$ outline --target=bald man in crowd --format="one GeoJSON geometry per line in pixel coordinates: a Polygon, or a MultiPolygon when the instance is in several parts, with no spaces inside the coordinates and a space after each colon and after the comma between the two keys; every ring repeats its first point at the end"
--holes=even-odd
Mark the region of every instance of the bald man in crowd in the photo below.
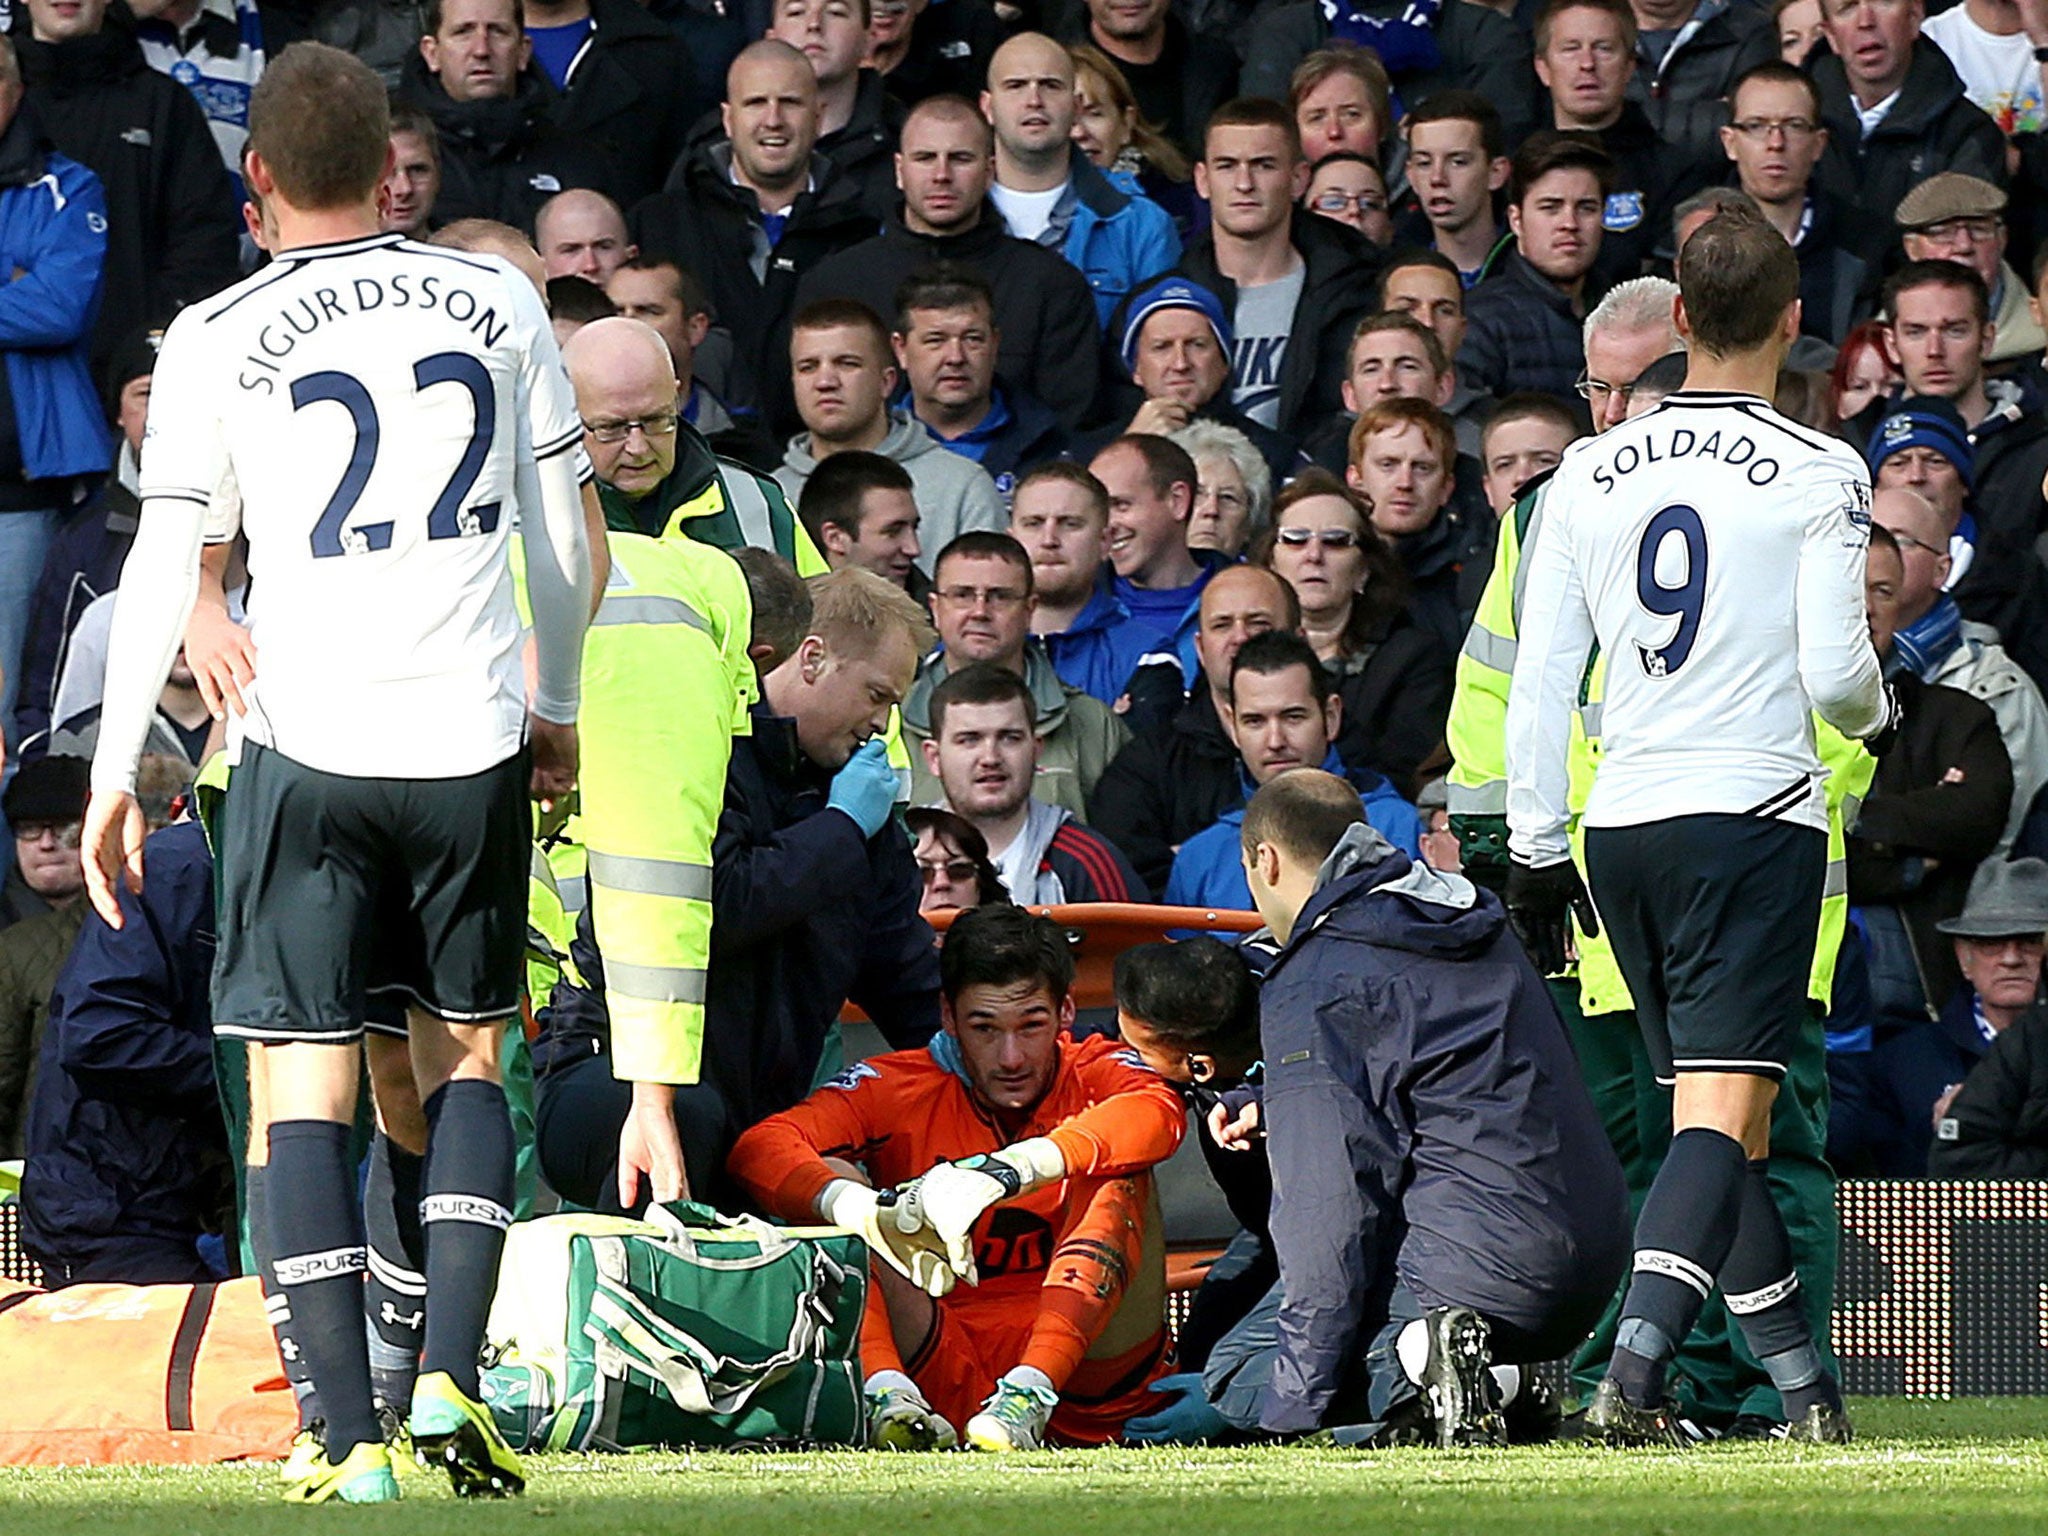
{"type": "Polygon", "coordinates": [[[719,456],[682,415],[683,396],[666,341],[646,323],[621,316],[592,321],[577,332],[563,350],[608,527],[662,538],[687,537],[731,551],[747,545],[771,550],[792,562],[803,576],[821,572],[827,567],[774,480],[719,456]]]}
{"type": "Polygon", "coordinates": [[[548,278],[577,275],[603,289],[613,272],[636,255],[621,208],[603,193],[587,189],[570,189],[548,200],[535,216],[535,242],[548,278]]]}

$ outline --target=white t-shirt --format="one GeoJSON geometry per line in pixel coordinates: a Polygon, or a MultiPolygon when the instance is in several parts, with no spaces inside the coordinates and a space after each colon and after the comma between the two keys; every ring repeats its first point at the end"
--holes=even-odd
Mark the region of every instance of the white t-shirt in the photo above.
{"type": "Polygon", "coordinates": [[[1241,413],[1269,428],[1277,427],[1281,392],[1282,366],[1305,284],[1306,264],[1301,264],[1281,280],[1256,286],[1238,286],[1233,320],[1232,403],[1241,413]]]}
{"type": "Polygon", "coordinates": [[[169,327],[158,359],[140,477],[142,496],[200,503],[209,543],[248,533],[248,618],[260,671],[238,734],[320,771],[357,776],[446,779],[481,772],[518,751],[526,718],[520,622],[507,553],[520,467],[578,450],[582,428],[546,315],[530,282],[500,258],[416,245],[392,234],[296,251],[212,299],[185,309],[169,327]]]}
{"type": "Polygon", "coordinates": [[[1967,98],[1994,119],[2003,133],[2010,134],[2039,131],[2048,125],[2048,105],[2044,105],[2041,63],[2033,58],[2033,46],[2022,32],[2003,37],[1986,31],[1968,15],[1965,5],[1960,5],[1925,20],[1922,34],[1936,42],[1961,77],[1967,98]]]}
{"type": "Polygon", "coordinates": [[[1046,191],[1022,191],[1008,188],[999,183],[991,183],[989,195],[1002,216],[1011,236],[1041,243],[1056,207],[1067,189],[1067,182],[1046,191]]]}
{"type": "Polygon", "coordinates": [[[1566,752],[1577,691],[1594,642],[1607,659],[1600,767],[1582,820],[1589,826],[1629,826],[1700,813],[1751,815],[1826,828],[1825,771],[1816,753],[1812,717],[1816,710],[1847,735],[1865,736],[1882,724],[1885,702],[1879,663],[1868,634],[1863,584],[1871,489],[1863,459],[1846,445],[1791,423],[1759,399],[1739,394],[1680,392],[1652,411],[1569,448],[1549,484],[1541,531],[1530,553],[1507,721],[1509,845],[1517,858],[1542,866],[1567,857],[1566,752]]]}

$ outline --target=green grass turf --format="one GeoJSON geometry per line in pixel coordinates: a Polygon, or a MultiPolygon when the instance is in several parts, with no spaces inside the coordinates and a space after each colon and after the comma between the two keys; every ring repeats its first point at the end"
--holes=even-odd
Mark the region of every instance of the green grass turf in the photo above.
{"type": "Polygon", "coordinates": [[[1574,1446],[1444,1454],[1415,1450],[1366,1454],[1294,1449],[1065,1452],[1002,1460],[966,1456],[728,1455],[533,1458],[529,1496],[509,1504],[456,1504],[441,1481],[408,1480],[406,1503],[376,1509],[291,1509],[274,1502],[274,1468],[0,1470],[0,1535],[213,1536],[309,1530],[612,1536],[827,1536],[913,1532],[944,1536],[1318,1536],[1354,1530],[1389,1536],[1477,1532],[1532,1536],[1619,1531],[1642,1536],[1811,1536],[1815,1533],[2048,1532],[2048,1398],[1934,1403],[1868,1400],[1855,1405],[1862,1437],[1852,1448],[1728,1445],[1683,1454],[1607,1453],[1574,1446]]]}

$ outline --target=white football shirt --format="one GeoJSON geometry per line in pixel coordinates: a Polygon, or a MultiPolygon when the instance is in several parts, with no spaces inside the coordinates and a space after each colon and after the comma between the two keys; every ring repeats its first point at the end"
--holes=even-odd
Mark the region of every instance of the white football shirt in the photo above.
{"type": "Polygon", "coordinates": [[[367,777],[446,778],[478,773],[514,754],[523,739],[526,709],[520,657],[521,627],[507,554],[519,466],[579,449],[581,425],[545,312],[531,283],[500,258],[419,245],[392,234],[297,250],[213,298],[185,309],[168,328],[158,360],[141,468],[141,498],[177,498],[204,504],[209,543],[248,533],[248,619],[260,674],[240,734],[319,771],[367,777]]]}
{"type": "Polygon", "coordinates": [[[1507,720],[1509,846],[1518,859],[1541,866],[1567,857],[1566,757],[1573,705],[1593,645],[1607,658],[1600,767],[1582,819],[1587,826],[1626,826],[1702,813],[1755,815],[1826,828],[1825,773],[1814,746],[1813,712],[1853,737],[1881,727],[1887,704],[1865,613],[1864,578],[1871,486],[1866,466],[1850,447],[1790,422],[1759,399],[1739,394],[1681,392],[1645,414],[1568,449],[1550,483],[1542,529],[1530,558],[1507,720]]]}

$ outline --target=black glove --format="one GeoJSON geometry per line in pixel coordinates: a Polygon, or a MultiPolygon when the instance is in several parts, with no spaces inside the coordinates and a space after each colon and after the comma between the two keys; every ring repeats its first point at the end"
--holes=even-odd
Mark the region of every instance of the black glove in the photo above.
{"type": "Polygon", "coordinates": [[[1882,759],[1897,741],[1903,718],[1902,706],[1891,683],[1884,683],[1885,702],[1885,722],[1875,733],[1864,739],[1864,746],[1875,758],[1882,759]]]}
{"type": "Polygon", "coordinates": [[[1573,862],[1569,858],[1538,868],[1515,861],[1509,870],[1505,899],[1510,921],[1534,965],[1546,977],[1566,970],[1570,943],[1570,916],[1576,912],[1581,929],[1589,936],[1598,934],[1598,922],[1591,898],[1573,862]]]}

